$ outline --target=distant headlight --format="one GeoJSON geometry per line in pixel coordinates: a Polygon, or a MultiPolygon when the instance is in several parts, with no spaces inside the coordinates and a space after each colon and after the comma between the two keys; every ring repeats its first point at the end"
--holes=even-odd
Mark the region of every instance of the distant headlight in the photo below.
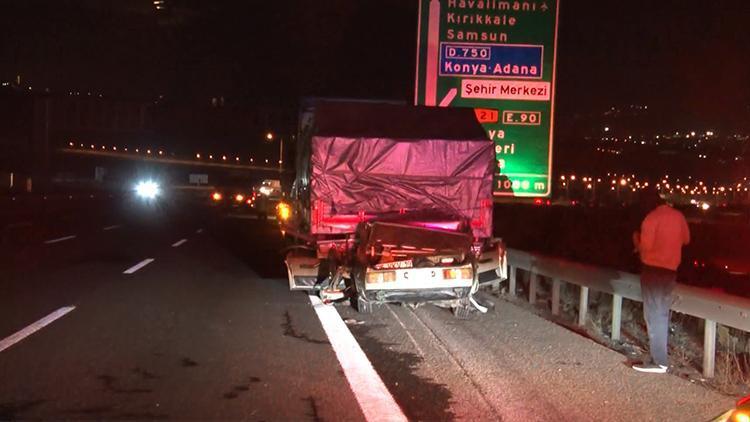
{"type": "Polygon", "coordinates": [[[160,189],[158,183],[149,180],[147,181],[142,181],[137,184],[135,188],[136,194],[140,197],[146,199],[153,199],[160,194],[160,189]]]}
{"type": "Polygon", "coordinates": [[[259,188],[260,193],[266,196],[269,196],[273,191],[273,189],[269,187],[265,186],[263,186],[259,188]]]}

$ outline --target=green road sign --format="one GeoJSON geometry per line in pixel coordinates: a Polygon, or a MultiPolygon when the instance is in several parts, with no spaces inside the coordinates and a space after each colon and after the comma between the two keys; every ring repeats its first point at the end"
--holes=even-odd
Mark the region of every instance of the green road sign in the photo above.
{"type": "Polygon", "coordinates": [[[471,107],[495,144],[496,168],[494,179],[494,194],[498,196],[549,196],[551,188],[551,172],[556,33],[558,10],[557,0],[539,1],[465,0],[420,0],[415,99],[416,105],[462,107],[471,107]]]}

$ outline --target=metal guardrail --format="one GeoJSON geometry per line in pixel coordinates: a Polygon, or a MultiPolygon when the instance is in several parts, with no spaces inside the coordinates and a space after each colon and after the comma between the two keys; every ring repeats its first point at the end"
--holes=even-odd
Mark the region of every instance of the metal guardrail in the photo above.
{"type": "MultiPolygon", "coordinates": [[[[551,311],[553,315],[559,315],[560,307],[560,286],[565,282],[580,286],[578,325],[584,326],[587,317],[589,289],[611,294],[613,308],[611,335],[612,340],[619,340],[621,324],[623,298],[635,301],[642,302],[639,276],[635,274],[573,262],[562,259],[511,249],[507,251],[509,271],[509,294],[516,295],[517,269],[521,269],[529,272],[529,302],[535,303],[540,275],[552,279],[552,292],[551,311]]],[[[734,296],[720,292],[678,284],[674,292],[675,300],[672,310],[704,320],[703,376],[711,379],[715,372],[715,364],[717,323],[750,332],[750,299],[734,296]]]]}

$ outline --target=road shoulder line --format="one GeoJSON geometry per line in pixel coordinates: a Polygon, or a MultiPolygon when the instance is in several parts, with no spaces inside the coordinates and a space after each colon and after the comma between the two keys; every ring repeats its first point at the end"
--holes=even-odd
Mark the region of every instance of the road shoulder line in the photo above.
{"type": "Polygon", "coordinates": [[[367,421],[407,421],[407,419],[344,322],[336,309],[332,306],[323,304],[319,297],[310,294],[309,298],[318,317],[340,363],[351,389],[354,394],[367,421]]]}

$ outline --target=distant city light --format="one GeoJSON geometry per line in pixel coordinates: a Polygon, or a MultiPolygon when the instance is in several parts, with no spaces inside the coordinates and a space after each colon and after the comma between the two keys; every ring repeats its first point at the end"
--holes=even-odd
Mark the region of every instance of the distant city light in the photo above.
{"type": "Polygon", "coordinates": [[[268,132],[266,135],[266,139],[270,141],[273,140],[274,136],[271,132],[268,132]]]}
{"type": "Polygon", "coordinates": [[[200,159],[201,158],[201,154],[199,153],[198,153],[194,156],[196,156],[196,159],[200,159]]]}
{"type": "Polygon", "coordinates": [[[604,127],[604,131],[607,132],[609,132],[610,128],[608,127],[604,127]]]}

